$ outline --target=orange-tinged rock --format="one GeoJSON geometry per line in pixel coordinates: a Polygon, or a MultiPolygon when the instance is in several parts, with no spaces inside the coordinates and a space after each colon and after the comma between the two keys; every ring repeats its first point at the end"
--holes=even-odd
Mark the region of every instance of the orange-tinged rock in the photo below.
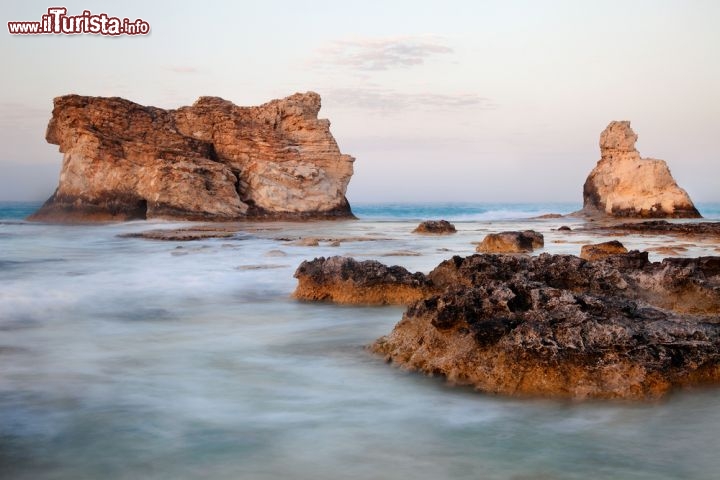
{"type": "Polygon", "coordinates": [[[630,121],[612,121],[600,136],[601,158],[589,175],[584,185],[583,195],[584,203],[583,212],[592,215],[598,214],[619,217],[664,218],[697,218],[701,217],[686,191],[679,187],[672,176],[666,161],[648,158],[641,158],[635,147],[637,136],[630,126],[630,121]]]}
{"type": "Polygon", "coordinates": [[[614,240],[612,241],[604,242],[596,244],[591,244],[582,246],[581,251],[580,258],[587,260],[593,261],[602,259],[612,255],[623,254],[628,253],[628,251],[621,242],[614,240]]]}
{"type": "Polygon", "coordinates": [[[352,216],[345,194],[353,169],[353,157],[341,153],[329,129],[329,121],[317,119],[321,103],[319,94],[308,92],[269,102],[257,107],[240,107],[217,97],[202,97],[191,106],[170,110],[142,106],[124,99],[69,95],[56,98],[46,137],[49,143],[58,144],[65,157],[56,193],[30,219],[60,221],[121,220],[140,218],[164,218],[226,220],[250,217],[318,218],[352,216]]]}
{"type": "Polygon", "coordinates": [[[544,247],[544,236],[541,234],[532,230],[524,231],[504,232],[488,234],[476,248],[476,252],[489,253],[529,253],[535,249],[544,247]]]}

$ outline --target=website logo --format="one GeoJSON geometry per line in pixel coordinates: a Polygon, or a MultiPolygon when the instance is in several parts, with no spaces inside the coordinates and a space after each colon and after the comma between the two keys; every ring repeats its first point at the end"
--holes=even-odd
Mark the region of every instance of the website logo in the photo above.
{"type": "Polygon", "coordinates": [[[42,16],[40,21],[11,21],[7,22],[9,33],[15,35],[65,35],[88,34],[114,36],[125,35],[147,35],[150,31],[150,24],[142,19],[133,20],[111,16],[105,13],[95,14],[86,9],[79,15],[68,15],[66,7],[50,7],[42,16]]]}

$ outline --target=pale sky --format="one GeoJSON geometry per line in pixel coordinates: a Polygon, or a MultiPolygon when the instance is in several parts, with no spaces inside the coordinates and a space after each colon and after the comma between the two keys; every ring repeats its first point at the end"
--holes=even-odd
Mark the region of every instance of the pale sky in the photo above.
{"type": "Polygon", "coordinates": [[[47,198],[55,188],[63,156],[43,139],[54,97],[70,93],[124,97],[142,104],[170,108],[191,104],[200,95],[220,96],[241,105],[255,105],[296,92],[315,91],[322,95],[321,118],[329,118],[341,151],[356,156],[355,173],[347,193],[351,203],[378,201],[582,201],[582,183],[599,158],[598,135],[611,120],[631,120],[642,156],[665,159],[679,184],[698,202],[720,201],[720,1],[613,1],[308,1],[68,1],[4,0],[0,6],[2,71],[0,78],[0,200],[38,200],[47,198]],[[37,20],[56,3],[67,7],[70,15],[85,11],[146,20],[151,26],[150,36],[17,36],[7,33],[6,21],[37,20]]]}

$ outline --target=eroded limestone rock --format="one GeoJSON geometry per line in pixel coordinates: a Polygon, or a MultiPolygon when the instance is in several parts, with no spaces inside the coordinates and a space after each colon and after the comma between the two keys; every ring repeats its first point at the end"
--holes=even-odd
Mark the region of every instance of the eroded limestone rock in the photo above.
{"type": "Polygon", "coordinates": [[[586,180],[583,191],[583,213],[590,215],[606,215],[618,217],[679,218],[699,218],[700,215],[686,191],[679,187],[671,174],[666,161],[641,157],[635,146],[637,138],[628,121],[612,121],[600,135],[601,158],[586,180]]]}
{"type": "Polygon", "coordinates": [[[657,398],[677,387],[720,382],[720,257],[672,258],[650,263],[647,252],[634,251],[590,262],[572,255],[517,256],[485,254],[447,259],[426,276],[397,267],[387,267],[375,261],[358,262],[343,256],[304,262],[297,271],[299,298],[335,301],[339,303],[401,303],[409,305],[403,317],[390,334],[377,340],[370,348],[401,367],[447,378],[452,383],[471,385],[480,390],[500,394],[585,398],[657,398]]]}
{"type": "Polygon", "coordinates": [[[659,397],[680,386],[720,382],[720,258],[674,259],[653,263],[647,262],[647,255],[636,252],[590,263],[575,256],[543,254],[535,258],[500,255],[475,255],[467,258],[455,257],[440,264],[429,276],[434,288],[443,291],[411,304],[391,334],[376,341],[371,349],[404,368],[447,377],[453,383],[471,385],[480,390],[500,394],[585,398],[638,398],[659,397]]]}
{"type": "Polygon", "coordinates": [[[202,97],[191,106],[170,110],[143,106],[124,99],[69,95],[56,98],[46,137],[48,142],[58,145],[64,156],[58,189],[41,209],[32,216],[32,220],[69,221],[117,220],[155,218],[226,220],[248,218],[306,218],[349,217],[351,213],[345,194],[353,169],[353,157],[341,153],[329,129],[329,121],[317,119],[321,97],[312,91],[269,102],[257,107],[240,107],[218,97],[202,97]]]}

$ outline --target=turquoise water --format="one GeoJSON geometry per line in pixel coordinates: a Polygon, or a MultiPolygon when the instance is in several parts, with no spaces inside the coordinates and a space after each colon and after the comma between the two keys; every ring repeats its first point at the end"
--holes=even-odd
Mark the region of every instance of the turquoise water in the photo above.
{"type": "Polygon", "coordinates": [[[37,210],[42,204],[42,202],[0,202],[0,220],[22,220],[37,210]]]}
{"type": "Polygon", "coordinates": [[[420,220],[434,218],[443,218],[454,221],[476,221],[506,219],[522,219],[550,213],[570,213],[578,210],[582,207],[580,203],[563,203],[407,203],[353,204],[353,211],[359,218],[392,220],[396,219],[409,220],[420,220]]]}
{"type": "MultiPolygon", "coordinates": [[[[246,231],[232,238],[186,242],[162,242],[117,236],[126,233],[185,225],[165,222],[136,222],[88,226],[55,226],[20,221],[39,204],[1,204],[0,225],[0,479],[68,479],[429,479],[716,479],[720,468],[716,437],[720,429],[720,390],[712,389],[680,392],[661,402],[647,404],[562,402],[495,397],[447,386],[442,380],[397,370],[363,348],[392,329],[403,313],[398,307],[360,308],[296,302],[292,298],[294,269],[303,259],[340,254],[401,265],[426,272],[447,256],[472,254],[475,241],[491,230],[535,228],[546,235],[546,251],[574,253],[578,244],[553,242],[563,237],[554,228],[571,220],[522,220],[532,213],[572,211],[579,205],[450,204],[446,205],[354,205],[359,221],[247,224],[246,231]],[[432,217],[459,219],[457,235],[436,238],[411,234],[418,218],[432,217]],[[321,238],[364,237],[367,241],[345,241],[337,248],[324,239],[318,248],[297,246],[286,240],[308,236],[321,238]]],[[[647,238],[628,236],[622,241],[639,248],[647,238]]]]}
{"type": "MultiPolygon", "coordinates": [[[[366,203],[352,204],[354,213],[360,218],[387,220],[399,219],[406,220],[421,220],[431,218],[443,218],[455,221],[488,221],[502,219],[525,219],[551,213],[565,214],[577,211],[583,207],[581,202],[538,202],[534,203],[384,203],[372,204],[366,203]]],[[[720,202],[697,204],[697,208],[706,219],[720,219],[720,202]]]]}
{"type": "MultiPolygon", "coordinates": [[[[501,203],[454,203],[353,203],[352,208],[358,218],[394,220],[421,220],[431,218],[444,218],[456,221],[462,221],[506,219],[522,219],[549,213],[559,213],[564,214],[579,210],[583,205],[579,202],[501,203]]],[[[42,202],[0,202],[0,219],[23,219],[39,208],[42,202]]],[[[720,202],[713,203],[701,203],[697,205],[699,210],[703,216],[709,219],[720,219],[720,202]]]]}

